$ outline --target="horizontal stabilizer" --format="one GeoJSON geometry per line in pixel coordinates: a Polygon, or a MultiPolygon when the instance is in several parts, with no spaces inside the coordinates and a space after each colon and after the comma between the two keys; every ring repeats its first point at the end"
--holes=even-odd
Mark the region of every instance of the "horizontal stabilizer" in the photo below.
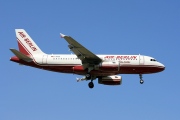
{"type": "Polygon", "coordinates": [[[10,49],[18,58],[24,60],[24,61],[29,62],[33,61],[33,59],[29,57],[15,49],[10,49]]]}

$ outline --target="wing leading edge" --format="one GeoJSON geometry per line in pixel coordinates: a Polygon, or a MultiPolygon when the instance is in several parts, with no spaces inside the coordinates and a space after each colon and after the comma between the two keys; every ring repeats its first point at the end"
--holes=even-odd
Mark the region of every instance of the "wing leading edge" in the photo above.
{"type": "Polygon", "coordinates": [[[65,39],[69,44],[68,47],[69,47],[71,51],[73,51],[76,55],[82,62],[82,63],[84,66],[91,65],[97,65],[102,62],[102,59],[101,59],[93,53],[87,49],[71,37],[69,36],[64,35],[60,33],[61,37],[65,39]]]}

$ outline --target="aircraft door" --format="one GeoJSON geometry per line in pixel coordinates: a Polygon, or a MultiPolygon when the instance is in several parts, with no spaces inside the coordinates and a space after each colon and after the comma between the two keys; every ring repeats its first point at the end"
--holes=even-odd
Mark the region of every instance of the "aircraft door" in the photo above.
{"type": "Polygon", "coordinates": [[[43,55],[42,62],[42,64],[47,64],[47,58],[48,56],[47,55],[43,55]]]}
{"type": "Polygon", "coordinates": [[[139,56],[139,65],[144,65],[144,56],[140,55],[139,56]]]}

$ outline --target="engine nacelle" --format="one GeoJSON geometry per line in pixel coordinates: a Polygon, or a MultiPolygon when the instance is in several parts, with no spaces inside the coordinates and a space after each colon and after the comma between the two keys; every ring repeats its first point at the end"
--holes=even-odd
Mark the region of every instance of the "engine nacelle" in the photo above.
{"type": "Polygon", "coordinates": [[[115,76],[110,76],[102,77],[98,78],[98,82],[99,84],[110,85],[121,85],[122,83],[122,77],[121,76],[113,75],[115,76]]]}

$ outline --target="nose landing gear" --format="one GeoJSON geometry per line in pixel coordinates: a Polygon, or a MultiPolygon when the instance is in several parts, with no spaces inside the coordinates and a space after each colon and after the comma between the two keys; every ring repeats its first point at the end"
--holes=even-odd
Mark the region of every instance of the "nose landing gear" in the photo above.
{"type": "Polygon", "coordinates": [[[140,84],[143,84],[144,82],[144,80],[142,78],[142,74],[139,74],[140,80],[140,84]]]}
{"type": "Polygon", "coordinates": [[[143,84],[144,82],[144,80],[140,80],[140,84],[143,84]]]}

